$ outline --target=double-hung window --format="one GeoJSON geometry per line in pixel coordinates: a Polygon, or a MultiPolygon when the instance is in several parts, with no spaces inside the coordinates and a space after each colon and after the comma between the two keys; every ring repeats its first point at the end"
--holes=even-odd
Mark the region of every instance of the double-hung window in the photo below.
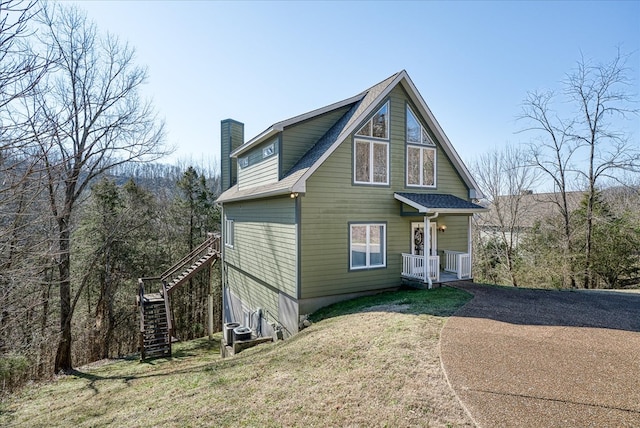
{"type": "Polygon", "coordinates": [[[406,154],[407,158],[406,163],[406,178],[407,186],[420,187],[436,187],[436,147],[427,130],[420,122],[409,106],[407,106],[406,113],[406,154]]]}
{"type": "Polygon", "coordinates": [[[224,244],[226,247],[233,248],[234,246],[234,221],[233,219],[229,219],[225,216],[224,239],[224,244]]]}
{"type": "Polygon", "coordinates": [[[361,184],[385,185],[389,184],[389,115],[388,113],[389,107],[387,102],[357,131],[354,140],[353,159],[354,183],[361,184]]]}
{"type": "Polygon", "coordinates": [[[382,267],[386,267],[386,225],[383,223],[377,223],[365,224],[355,223],[349,225],[350,237],[350,269],[352,270],[382,267]]]}

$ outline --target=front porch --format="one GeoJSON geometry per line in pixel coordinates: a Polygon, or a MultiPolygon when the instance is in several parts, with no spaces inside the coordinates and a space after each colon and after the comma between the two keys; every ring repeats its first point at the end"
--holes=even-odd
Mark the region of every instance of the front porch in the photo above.
{"type": "Polygon", "coordinates": [[[471,279],[471,254],[457,251],[445,250],[441,251],[444,265],[441,265],[441,256],[439,255],[425,257],[424,255],[402,254],[402,277],[411,281],[416,281],[428,284],[430,279],[432,283],[442,283],[462,280],[463,279],[471,279]],[[428,259],[428,266],[425,265],[425,259],[428,259]]]}
{"type": "Polygon", "coordinates": [[[418,283],[430,289],[433,284],[472,279],[472,217],[475,212],[487,211],[484,207],[450,194],[414,193],[406,193],[396,192],[393,197],[400,202],[400,216],[405,217],[422,217],[422,221],[409,221],[411,236],[410,251],[402,254],[402,269],[401,276],[404,282],[418,283]]]}

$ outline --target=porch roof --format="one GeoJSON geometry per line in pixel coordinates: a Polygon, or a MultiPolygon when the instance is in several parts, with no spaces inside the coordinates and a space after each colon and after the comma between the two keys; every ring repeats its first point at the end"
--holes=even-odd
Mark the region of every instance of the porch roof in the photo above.
{"type": "Polygon", "coordinates": [[[489,210],[482,206],[460,198],[450,194],[430,194],[416,193],[396,192],[393,197],[399,201],[414,208],[420,213],[429,214],[441,213],[446,214],[471,214],[489,210]]]}

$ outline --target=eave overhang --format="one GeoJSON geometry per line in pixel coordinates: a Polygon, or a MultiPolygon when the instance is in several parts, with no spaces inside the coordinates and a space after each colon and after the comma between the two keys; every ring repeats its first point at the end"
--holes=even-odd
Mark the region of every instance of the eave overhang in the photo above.
{"type": "Polygon", "coordinates": [[[438,213],[441,214],[471,214],[488,211],[488,209],[479,205],[449,194],[430,194],[412,193],[398,192],[393,194],[395,199],[417,210],[417,214],[429,215],[438,213]]]}

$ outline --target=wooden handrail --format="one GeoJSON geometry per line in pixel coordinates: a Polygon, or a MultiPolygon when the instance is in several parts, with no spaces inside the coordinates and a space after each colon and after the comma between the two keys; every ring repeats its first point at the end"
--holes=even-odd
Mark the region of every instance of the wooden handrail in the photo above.
{"type": "Polygon", "coordinates": [[[143,279],[139,277],[138,283],[139,287],[138,288],[138,303],[140,315],[140,333],[144,332],[144,288],[143,279]]]}
{"type": "Polygon", "coordinates": [[[142,278],[139,278],[138,283],[139,287],[138,288],[138,306],[140,323],[139,340],[139,347],[142,360],[145,356],[144,341],[144,286],[142,278]]]}
{"type": "Polygon", "coordinates": [[[215,261],[220,254],[220,245],[221,237],[220,233],[208,233],[206,240],[166,271],[159,276],[145,277],[138,278],[138,301],[140,316],[140,346],[142,359],[145,359],[144,338],[145,331],[144,308],[146,299],[145,294],[145,282],[160,282],[161,285],[160,292],[165,308],[167,320],[169,354],[171,354],[171,339],[173,335],[173,319],[171,309],[170,293],[176,287],[190,278],[196,273],[208,265],[211,265],[211,260],[215,261]],[[182,274],[184,275],[171,278],[177,274],[182,274]]]}
{"type": "Polygon", "coordinates": [[[173,335],[172,319],[172,315],[170,309],[170,299],[169,295],[167,291],[166,283],[162,282],[162,287],[164,298],[164,302],[166,313],[167,322],[169,338],[169,345],[171,342],[171,338],[173,335]]]}
{"type": "Polygon", "coordinates": [[[139,283],[141,281],[154,281],[158,280],[158,282],[161,278],[160,276],[157,276],[153,277],[142,277],[138,279],[139,283]]]}
{"type": "Polygon", "coordinates": [[[206,249],[209,247],[215,252],[214,243],[220,237],[219,234],[209,234],[208,238],[201,244],[193,250],[186,256],[176,263],[173,266],[163,273],[161,275],[159,279],[164,281],[165,280],[174,274],[183,270],[186,264],[191,265],[194,258],[202,253],[206,249]]]}

